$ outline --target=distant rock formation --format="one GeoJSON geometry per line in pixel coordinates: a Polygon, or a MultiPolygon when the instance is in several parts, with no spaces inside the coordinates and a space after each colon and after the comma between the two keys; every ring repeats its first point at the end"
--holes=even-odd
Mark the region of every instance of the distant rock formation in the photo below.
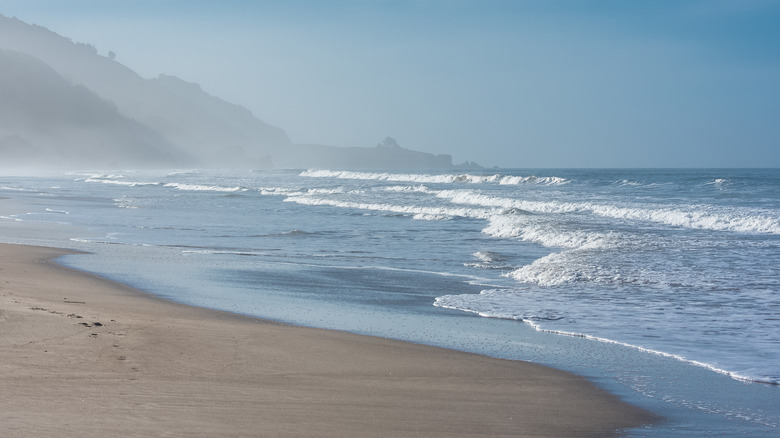
{"type": "Polygon", "coordinates": [[[346,147],[338,147],[319,145],[291,145],[273,159],[281,167],[319,168],[324,169],[447,169],[454,168],[451,155],[437,155],[405,149],[400,147],[389,148],[378,146],[374,148],[346,147]]]}
{"type": "Polygon", "coordinates": [[[73,42],[45,28],[0,15],[0,166],[81,167],[166,167],[179,166],[251,168],[443,168],[453,168],[451,156],[436,155],[404,149],[389,137],[374,148],[350,148],[316,145],[293,145],[283,130],[259,120],[246,108],[230,103],[204,92],[199,85],[172,76],[162,75],[153,79],[145,79],[115,60],[115,55],[101,56],[92,45],[73,42]]]}

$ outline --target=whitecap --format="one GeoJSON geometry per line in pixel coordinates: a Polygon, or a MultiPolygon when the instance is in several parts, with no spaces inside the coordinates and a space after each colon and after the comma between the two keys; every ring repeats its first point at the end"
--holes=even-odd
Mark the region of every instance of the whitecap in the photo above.
{"type": "Polygon", "coordinates": [[[377,203],[355,202],[321,198],[306,196],[291,196],[285,199],[285,202],[292,202],[304,205],[325,206],[353,209],[378,211],[396,213],[413,216],[415,219],[426,220],[441,220],[454,217],[477,218],[485,219],[499,212],[481,209],[463,208],[431,207],[426,207],[411,205],[400,205],[377,203]]]}
{"type": "Polygon", "coordinates": [[[447,174],[434,175],[428,174],[411,174],[377,173],[349,171],[315,170],[305,170],[299,176],[315,178],[327,178],[403,182],[448,184],[457,183],[480,184],[491,184],[514,185],[532,183],[548,185],[560,185],[568,183],[568,179],[557,177],[544,177],[530,176],[526,177],[501,175],[447,174]]]}
{"type": "Polygon", "coordinates": [[[383,187],[382,190],[389,192],[397,192],[401,193],[406,192],[429,193],[433,192],[426,185],[421,184],[414,186],[395,186],[383,187]]]}
{"type": "Polygon", "coordinates": [[[248,190],[245,188],[240,186],[230,187],[219,186],[205,185],[191,184],[173,183],[168,183],[163,186],[177,189],[184,191],[203,191],[226,192],[242,192],[248,190]]]}
{"type": "Polygon", "coordinates": [[[753,209],[734,207],[726,209],[705,205],[682,206],[678,208],[643,206],[623,206],[585,202],[538,201],[520,200],[487,195],[471,190],[441,190],[436,196],[457,204],[475,205],[486,207],[500,207],[508,210],[514,208],[533,213],[560,214],[578,212],[591,213],[598,216],[616,219],[641,221],[677,227],[746,233],[773,234],[780,234],[780,219],[774,214],[753,209]]]}
{"type": "Polygon", "coordinates": [[[160,185],[160,182],[148,181],[134,181],[126,180],[124,175],[120,174],[94,174],[84,179],[75,179],[79,181],[91,183],[97,183],[117,185],[132,187],[141,186],[151,186],[160,185]]]}

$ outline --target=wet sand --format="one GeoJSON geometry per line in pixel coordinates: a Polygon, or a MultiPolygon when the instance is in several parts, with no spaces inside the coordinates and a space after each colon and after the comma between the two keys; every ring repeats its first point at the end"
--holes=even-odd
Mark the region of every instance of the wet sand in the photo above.
{"type": "Polygon", "coordinates": [[[205,436],[334,437],[518,437],[612,436],[618,429],[641,425],[654,419],[647,413],[626,404],[578,376],[526,362],[495,359],[477,355],[373,337],[292,326],[169,302],[114,282],[57,265],[52,259],[68,252],[58,249],[0,244],[0,437],[205,436]]]}

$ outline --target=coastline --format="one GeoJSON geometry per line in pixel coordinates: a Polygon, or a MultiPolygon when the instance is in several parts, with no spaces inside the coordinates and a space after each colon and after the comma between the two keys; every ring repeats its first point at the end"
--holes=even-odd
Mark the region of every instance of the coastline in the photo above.
{"type": "Polygon", "coordinates": [[[0,391],[11,395],[0,398],[0,422],[3,436],[96,436],[100,435],[243,436],[251,435],[284,436],[611,436],[619,430],[653,422],[653,415],[622,402],[583,378],[536,364],[499,359],[398,341],[326,330],[297,327],[170,302],[102,278],[58,265],[52,260],[71,251],[51,248],[0,244],[0,368],[0,391]]]}

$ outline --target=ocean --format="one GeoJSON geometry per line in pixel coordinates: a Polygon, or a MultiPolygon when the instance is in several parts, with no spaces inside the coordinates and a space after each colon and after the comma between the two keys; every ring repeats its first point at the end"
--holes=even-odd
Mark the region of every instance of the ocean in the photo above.
{"type": "Polygon", "coordinates": [[[245,171],[125,171],[52,173],[34,176],[0,176],[0,212],[0,241],[66,247],[89,253],[61,258],[62,264],[103,275],[171,300],[291,323],[405,340],[511,359],[532,361],[581,374],[628,401],[666,417],[659,425],[630,431],[627,436],[777,436],[780,432],[780,170],[764,169],[493,169],[467,172],[370,172],[323,170],[245,171]]]}

